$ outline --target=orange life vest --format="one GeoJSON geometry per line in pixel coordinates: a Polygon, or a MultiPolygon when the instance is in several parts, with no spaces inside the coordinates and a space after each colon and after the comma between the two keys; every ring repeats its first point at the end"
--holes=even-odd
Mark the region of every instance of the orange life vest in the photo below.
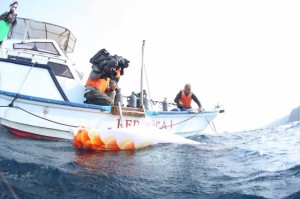
{"type": "Polygon", "coordinates": [[[183,106],[183,108],[189,108],[191,107],[192,97],[192,92],[190,92],[187,96],[184,90],[181,90],[182,94],[180,100],[182,102],[183,106]]]}
{"type": "Polygon", "coordinates": [[[104,93],[106,89],[108,86],[110,79],[110,78],[105,79],[107,80],[98,78],[95,80],[91,79],[90,75],[87,81],[86,83],[86,87],[87,86],[95,87],[104,93]]]}

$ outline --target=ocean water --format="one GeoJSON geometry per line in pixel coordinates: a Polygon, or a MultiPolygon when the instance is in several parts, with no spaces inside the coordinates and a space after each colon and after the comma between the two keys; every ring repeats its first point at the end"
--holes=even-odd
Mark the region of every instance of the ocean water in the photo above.
{"type": "Polygon", "coordinates": [[[202,143],[198,145],[161,144],[134,151],[104,152],[93,153],[74,149],[71,141],[46,141],[25,139],[13,136],[4,128],[0,127],[0,199],[18,198],[23,199],[69,199],[81,198],[86,199],[109,198],[128,198],[133,199],[162,198],[171,199],[175,198],[184,199],[196,198],[215,199],[229,198],[234,199],[243,198],[247,199],[254,198],[300,198],[300,123],[296,122],[270,129],[259,129],[250,131],[212,134],[195,136],[191,138],[202,143]]]}

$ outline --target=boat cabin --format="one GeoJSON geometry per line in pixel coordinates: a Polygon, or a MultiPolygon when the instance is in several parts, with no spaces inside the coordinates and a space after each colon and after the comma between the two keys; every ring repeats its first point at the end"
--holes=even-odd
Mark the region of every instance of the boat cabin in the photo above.
{"type": "Polygon", "coordinates": [[[17,18],[17,24],[14,28],[12,38],[3,41],[0,50],[0,90],[43,98],[81,103],[84,101],[84,85],[82,82],[82,77],[75,67],[75,64],[68,58],[67,53],[73,52],[76,43],[76,39],[70,31],[63,27],[51,24],[23,18],[17,18]]]}

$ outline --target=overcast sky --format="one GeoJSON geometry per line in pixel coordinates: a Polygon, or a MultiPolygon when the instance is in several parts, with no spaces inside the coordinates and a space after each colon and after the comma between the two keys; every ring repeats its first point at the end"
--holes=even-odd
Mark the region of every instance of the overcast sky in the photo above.
{"type": "MultiPolygon", "coordinates": [[[[178,92],[188,82],[192,84],[192,90],[200,100],[204,108],[210,108],[219,103],[224,106],[226,113],[220,116],[214,121],[218,131],[238,131],[261,127],[279,118],[289,114],[292,109],[300,105],[299,83],[300,77],[299,69],[300,59],[300,2],[296,0],[287,1],[269,0],[255,0],[251,1],[235,0],[189,0],[183,1],[171,0],[44,0],[19,0],[18,17],[30,18],[55,24],[69,28],[77,38],[77,44],[74,54],[71,56],[80,70],[88,74],[91,68],[89,60],[98,50],[105,48],[112,54],[117,54],[131,61],[120,81],[120,85],[124,95],[128,95],[133,91],[139,92],[140,86],[140,76],[142,40],[146,40],[145,51],[145,63],[151,98],[155,100],[162,100],[165,96],[171,103],[178,92]]],[[[1,0],[1,12],[7,11],[11,1],[1,0]]]]}

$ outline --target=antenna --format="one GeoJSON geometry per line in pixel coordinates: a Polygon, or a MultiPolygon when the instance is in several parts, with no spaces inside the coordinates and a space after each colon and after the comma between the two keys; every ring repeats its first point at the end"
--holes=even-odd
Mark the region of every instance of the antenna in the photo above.
{"type": "Polygon", "coordinates": [[[140,102],[139,106],[142,107],[143,107],[143,77],[144,61],[144,54],[145,40],[143,40],[142,51],[142,58],[141,73],[141,80],[140,84],[141,83],[140,98],[140,102]]]}

